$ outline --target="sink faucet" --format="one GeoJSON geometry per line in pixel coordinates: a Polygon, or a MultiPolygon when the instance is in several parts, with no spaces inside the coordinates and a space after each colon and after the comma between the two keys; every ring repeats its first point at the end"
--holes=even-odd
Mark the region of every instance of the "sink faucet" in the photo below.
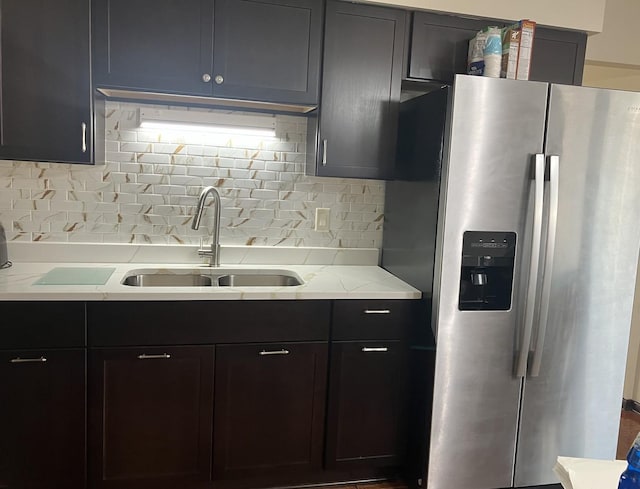
{"type": "Polygon", "coordinates": [[[212,232],[212,241],[210,249],[203,248],[202,245],[198,251],[199,256],[209,256],[209,265],[217,267],[220,263],[220,251],[219,238],[221,205],[219,193],[213,186],[207,186],[201,191],[196,210],[196,214],[192,223],[192,229],[196,230],[199,229],[200,223],[204,209],[205,200],[210,193],[213,197],[215,206],[215,215],[212,232]]]}

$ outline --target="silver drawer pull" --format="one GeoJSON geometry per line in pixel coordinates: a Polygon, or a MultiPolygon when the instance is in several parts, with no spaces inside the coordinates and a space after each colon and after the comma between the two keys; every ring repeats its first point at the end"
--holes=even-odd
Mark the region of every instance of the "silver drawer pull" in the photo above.
{"type": "Polygon", "coordinates": [[[162,353],[164,354],[142,354],[138,355],[138,358],[142,360],[149,359],[167,359],[171,358],[171,355],[166,353],[162,353]]]}
{"type": "Polygon", "coordinates": [[[47,361],[47,357],[31,358],[22,358],[18,357],[10,360],[10,363],[43,363],[47,361]]]}
{"type": "Polygon", "coordinates": [[[83,153],[86,153],[87,149],[87,124],[83,121],[81,125],[82,133],[82,144],[81,148],[83,153]]]}
{"type": "Polygon", "coordinates": [[[322,165],[325,166],[327,165],[327,145],[328,143],[326,139],[325,138],[322,142],[322,148],[323,146],[322,155],[322,165]]]}
{"type": "Polygon", "coordinates": [[[392,312],[388,309],[378,309],[380,310],[374,309],[368,309],[364,310],[365,315],[366,314],[389,314],[392,312]]]}
{"type": "Polygon", "coordinates": [[[291,352],[290,351],[285,349],[280,349],[282,350],[273,350],[269,351],[263,350],[258,354],[262,356],[269,355],[287,355],[291,352]]]}
{"type": "Polygon", "coordinates": [[[361,351],[366,353],[369,352],[387,352],[389,348],[385,347],[363,347],[361,351]]]}

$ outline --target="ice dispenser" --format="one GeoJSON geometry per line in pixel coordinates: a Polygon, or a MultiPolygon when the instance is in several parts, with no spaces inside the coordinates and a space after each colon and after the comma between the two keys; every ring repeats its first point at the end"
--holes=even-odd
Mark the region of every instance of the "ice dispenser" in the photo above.
{"type": "Polygon", "coordinates": [[[516,233],[510,232],[466,231],[463,236],[463,243],[459,301],[459,310],[510,310],[513,283],[516,241],[516,233]]]}

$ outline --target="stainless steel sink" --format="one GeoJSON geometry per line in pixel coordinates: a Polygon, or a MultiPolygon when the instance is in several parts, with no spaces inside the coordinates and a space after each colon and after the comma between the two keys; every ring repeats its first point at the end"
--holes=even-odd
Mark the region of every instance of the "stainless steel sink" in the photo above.
{"type": "Polygon", "coordinates": [[[212,277],[198,274],[174,274],[152,273],[136,273],[138,274],[126,276],[122,283],[129,286],[154,287],[185,287],[212,286],[213,282],[212,277]]]}
{"type": "Polygon", "coordinates": [[[300,277],[294,272],[289,270],[261,269],[244,269],[202,268],[192,269],[184,268],[167,268],[163,269],[144,269],[132,270],[127,273],[121,283],[126,286],[149,287],[267,287],[298,286],[304,283],[300,277]]]}
{"type": "Polygon", "coordinates": [[[225,275],[218,277],[218,286],[225,286],[238,287],[247,286],[297,286],[303,284],[297,276],[278,274],[249,274],[235,273],[233,274],[225,275]]]}

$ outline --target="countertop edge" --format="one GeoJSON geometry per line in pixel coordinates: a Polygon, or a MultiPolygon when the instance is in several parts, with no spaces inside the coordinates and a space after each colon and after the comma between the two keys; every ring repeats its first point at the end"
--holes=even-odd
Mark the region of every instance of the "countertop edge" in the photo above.
{"type": "MultiPolygon", "coordinates": [[[[285,287],[132,287],[121,283],[127,273],[137,269],[158,269],[190,267],[184,264],[114,263],[108,264],[100,263],[98,267],[110,266],[116,268],[104,285],[35,285],[34,283],[52,269],[58,267],[96,267],[96,263],[15,263],[13,267],[0,272],[0,301],[165,301],[274,300],[392,299],[421,299],[421,292],[380,267],[371,265],[260,265],[261,269],[285,269],[293,271],[303,278],[304,284],[299,286],[285,287]]],[[[226,268],[242,268],[242,265],[230,265],[226,268]]]]}

